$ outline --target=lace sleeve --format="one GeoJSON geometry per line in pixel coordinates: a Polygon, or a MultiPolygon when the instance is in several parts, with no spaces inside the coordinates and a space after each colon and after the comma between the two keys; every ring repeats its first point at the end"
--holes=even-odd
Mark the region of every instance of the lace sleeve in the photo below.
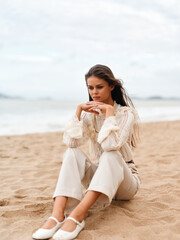
{"type": "Polygon", "coordinates": [[[136,117],[135,110],[131,108],[127,107],[122,107],[115,116],[108,117],[104,122],[104,123],[99,133],[98,137],[98,141],[101,145],[104,151],[108,151],[117,150],[121,148],[131,135],[133,130],[133,126],[135,122],[136,117]]]}
{"type": "Polygon", "coordinates": [[[80,122],[76,114],[69,120],[65,128],[65,130],[63,136],[63,142],[69,147],[73,148],[77,147],[81,145],[86,141],[88,134],[88,115],[84,113],[83,113],[81,117],[80,122]]]}

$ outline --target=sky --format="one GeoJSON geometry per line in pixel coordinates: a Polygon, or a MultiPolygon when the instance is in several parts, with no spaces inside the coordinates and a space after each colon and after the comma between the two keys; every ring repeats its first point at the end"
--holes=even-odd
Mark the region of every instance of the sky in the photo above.
{"type": "Polygon", "coordinates": [[[93,65],[98,64],[104,64],[111,68],[116,78],[122,79],[124,83],[124,87],[131,96],[140,97],[160,96],[165,97],[180,97],[180,0],[90,0],[65,0],[0,0],[0,93],[11,95],[21,96],[27,98],[50,98],[64,100],[75,100],[84,99],[88,96],[85,84],[84,76],[93,65]]]}

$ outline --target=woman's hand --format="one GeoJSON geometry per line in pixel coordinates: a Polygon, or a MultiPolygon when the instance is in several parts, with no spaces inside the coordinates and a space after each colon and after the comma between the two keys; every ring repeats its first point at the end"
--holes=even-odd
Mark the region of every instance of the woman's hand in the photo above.
{"type": "Polygon", "coordinates": [[[95,106],[93,100],[92,102],[88,102],[92,104],[83,103],[78,105],[76,110],[76,114],[79,120],[80,120],[81,112],[83,111],[92,113],[96,114],[100,114],[98,112],[93,109],[90,109],[95,106]]]}
{"type": "Polygon", "coordinates": [[[89,101],[91,102],[88,102],[85,104],[92,107],[87,110],[90,112],[95,112],[96,109],[99,109],[102,113],[106,114],[106,118],[110,116],[114,116],[114,107],[112,105],[103,103],[101,102],[89,101]]]}
{"type": "Polygon", "coordinates": [[[98,115],[100,113],[96,110],[98,109],[103,113],[107,114],[106,115],[106,118],[110,116],[114,116],[114,107],[111,105],[100,102],[90,101],[89,102],[80,104],[77,107],[76,114],[79,120],[80,120],[81,112],[83,111],[93,113],[98,115]]]}

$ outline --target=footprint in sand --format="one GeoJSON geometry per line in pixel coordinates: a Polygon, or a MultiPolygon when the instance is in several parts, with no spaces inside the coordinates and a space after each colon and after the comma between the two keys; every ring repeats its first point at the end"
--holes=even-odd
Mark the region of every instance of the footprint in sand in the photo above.
{"type": "Polygon", "coordinates": [[[7,199],[1,199],[0,202],[0,206],[5,206],[9,205],[9,200],[7,199]]]}
{"type": "Polygon", "coordinates": [[[29,196],[32,195],[32,191],[33,193],[38,192],[39,194],[39,191],[42,192],[49,186],[44,186],[46,187],[40,187],[25,189],[20,189],[15,191],[14,193],[14,197],[17,198],[24,198],[29,196]]]}

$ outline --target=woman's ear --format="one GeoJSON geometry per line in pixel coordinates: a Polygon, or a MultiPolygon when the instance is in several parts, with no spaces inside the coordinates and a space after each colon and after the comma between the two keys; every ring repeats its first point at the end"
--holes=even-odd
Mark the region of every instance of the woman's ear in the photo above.
{"type": "Polygon", "coordinates": [[[113,91],[115,87],[116,86],[112,85],[110,86],[111,90],[112,91],[113,91]]]}

